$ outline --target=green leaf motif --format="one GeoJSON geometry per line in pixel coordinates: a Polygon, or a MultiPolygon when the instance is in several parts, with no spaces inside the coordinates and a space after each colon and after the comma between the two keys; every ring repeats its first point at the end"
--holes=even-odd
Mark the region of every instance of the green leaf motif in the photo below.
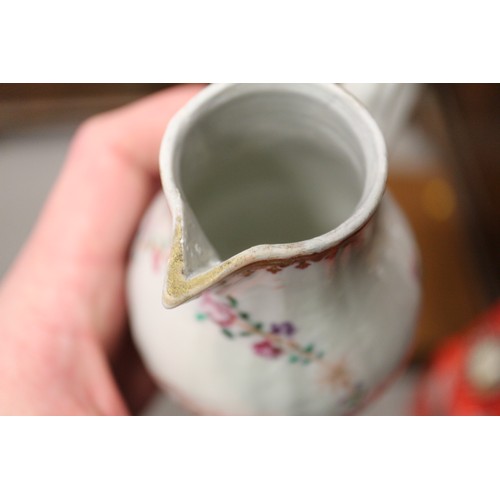
{"type": "Polygon", "coordinates": [[[310,344],[308,345],[304,348],[304,352],[307,353],[312,353],[314,350],[314,344],[310,344]]]}
{"type": "Polygon", "coordinates": [[[233,333],[229,330],[227,329],[223,329],[222,331],[225,336],[229,338],[233,339],[234,337],[233,333]]]}
{"type": "MultiPolygon", "coordinates": [[[[231,325],[235,319],[235,315],[244,321],[239,322],[240,328],[245,328],[245,330],[238,330],[233,331],[228,328],[223,328],[219,325],[220,331],[226,338],[231,339],[252,337],[254,336],[263,338],[265,343],[271,343],[278,342],[278,345],[273,346],[279,355],[283,354],[288,355],[288,360],[289,364],[307,365],[320,360],[326,355],[324,351],[315,351],[316,348],[314,343],[307,344],[305,347],[293,341],[278,336],[284,335],[291,336],[296,333],[296,327],[290,322],[277,323],[270,326],[265,322],[261,321],[257,321],[253,318],[251,313],[241,310],[238,300],[230,295],[226,295],[223,305],[227,309],[228,305],[233,311],[231,314],[231,325]]],[[[217,324],[218,322],[212,317],[210,313],[200,312],[196,312],[195,317],[196,321],[200,322],[208,320],[217,324]]],[[[357,397],[354,393],[350,399],[357,397]]]]}

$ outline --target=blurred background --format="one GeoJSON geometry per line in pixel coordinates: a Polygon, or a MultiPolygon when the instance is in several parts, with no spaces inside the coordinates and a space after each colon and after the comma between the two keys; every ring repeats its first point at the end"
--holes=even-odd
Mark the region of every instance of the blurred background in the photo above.
{"type": "MultiPolygon", "coordinates": [[[[402,85],[392,84],[345,84],[372,112],[385,134],[390,154],[389,188],[409,219],[421,250],[423,263],[423,299],[415,351],[408,371],[379,400],[366,410],[365,414],[413,414],[415,393],[421,387],[422,373],[427,374],[444,342],[464,333],[480,314],[492,306],[500,294],[500,104],[500,85],[476,84],[402,85]]],[[[79,123],[93,114],[117,107],[173,84],[1,84],[0,89],[0,279],[7,270],[29,233],[63,162],[69,142],[79,123]]],[[[158,399],[149,413],[178,413],[182,412],[164,400],[158,399]]]]}

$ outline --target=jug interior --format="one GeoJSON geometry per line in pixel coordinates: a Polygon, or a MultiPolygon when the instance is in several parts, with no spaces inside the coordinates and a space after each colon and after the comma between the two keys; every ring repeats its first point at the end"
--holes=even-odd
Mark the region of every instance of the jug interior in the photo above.
{"type": "Polygon", "coordinates": [[[199,224],[222,261],[250,247],[262,244],[292,243],[314,238],[334,229],[352,215],[362,196],[365,176],[365,160],[359,138],[356,133],[336,110],[329,93],[306,92],[298,84],[289,84],[289,90],[255,90],[259,85],[242,86],[241,90],[212,103],[192,122],[181,140],[178,159],[179,165],[180,187],[199,224]]]}

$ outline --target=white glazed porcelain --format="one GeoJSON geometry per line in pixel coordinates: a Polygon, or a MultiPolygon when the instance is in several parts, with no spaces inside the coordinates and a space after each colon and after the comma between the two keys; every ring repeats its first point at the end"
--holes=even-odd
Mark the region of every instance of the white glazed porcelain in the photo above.
{"type": "Polygon", "coordinates": [[[408,120],[417,102],[421,92],[421,85],[409,83],[347,83],[342,86],[358,98],[368,109],[383,133],[386,142],[390,151],[391,151],[408,120]]]}
{"type": "Polygon", "coordinates": [[[353,413],[376,392],[401,363],[410,347],[419,297],[418,256],[409,228],[392,200],[384,192],[387,166],[385,148],[379,129],[364,108],[340,87],[324,84],[215,84],[202,91],[171,121],[161,148],[161,172],[165,195],[159,195],[148,210],[134,245],[128,276],[129,309],[135,341],[150,370],[161,386],[197,413],[251,415],[325,415],[353,413]]]}

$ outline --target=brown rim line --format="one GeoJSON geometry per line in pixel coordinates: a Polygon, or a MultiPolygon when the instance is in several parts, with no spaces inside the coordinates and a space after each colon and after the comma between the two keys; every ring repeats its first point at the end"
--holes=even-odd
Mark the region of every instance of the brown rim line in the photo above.
{"type": "Polygon", "coordinates": [[[163,304],[167,309],[174,308],[200,296],[203,292],[221,285],[225,283],[228,278],[240,276],[249,276],[255,271],[263,269],[275,274],[286,268],[293,266],[297,269],[306,269],[309,265],[327,259],[333,261],[339,250],[358,243],[362,239],[361,235],[374,219],[373,213],[364,224],[344,240],[329,248],[318,252],[286,258],[260,259],[262,260],[248,262],[251,258],[247,251],[234,256],[205,272],[189,278],[184,273],[185,265],[183,245],[183,230],[180,218],[176,219],[172,249],[168,262],[163,295],[163,304]]]}

